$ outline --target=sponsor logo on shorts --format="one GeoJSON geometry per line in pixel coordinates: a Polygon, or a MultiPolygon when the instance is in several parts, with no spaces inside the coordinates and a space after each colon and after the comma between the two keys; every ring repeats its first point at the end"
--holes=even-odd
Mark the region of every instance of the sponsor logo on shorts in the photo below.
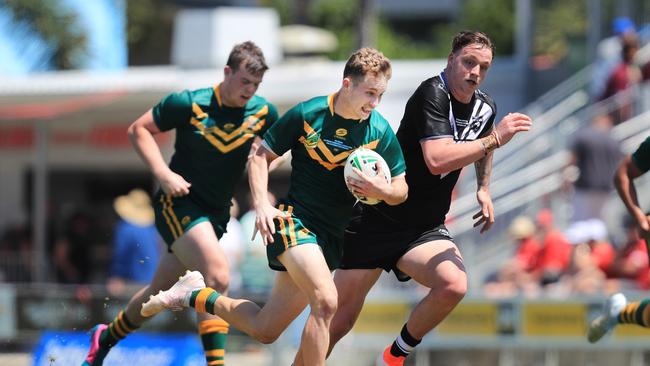
{"type": "Polygon", "coordinates": [[[440,234],[447,237],[451,238],[451,236],[449,232],[447,231],[449,230],[444,229],[440,229],[438,230],[439,234],[440,234]]]}
{"type": "Polygon", "coordinates": [[[187,226],[191,221],[191,218],[188,216],[184,216],[181,221],[181,223],[183,226],[187,226]]]}

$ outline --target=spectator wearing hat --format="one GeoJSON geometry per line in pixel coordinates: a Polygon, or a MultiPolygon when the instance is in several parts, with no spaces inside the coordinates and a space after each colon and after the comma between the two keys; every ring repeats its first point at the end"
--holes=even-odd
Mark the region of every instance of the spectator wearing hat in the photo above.
{"type": "Polygon", "coordinates": [[[530,272],[535,266],[540,249],[540,245],[535,236],[536,230],[534,222],[529,218],[525,216],[519,216],[513,221],[508,231],[510,236],[517,242],[517,248],[515,254],[515,260],[518,267],[527,272],[530,272]]]}
{"type": "Polygon", "coordinates": [[[614,69],[622,60],[623,39],[637,36],[635,23],[628,17],[617,17],[612,22],[612,36],[606,38],[600,41],[598,45],[596,59],[594,62],[590,88],[590,93],[593,100],[598,100],[603,96],[608,79],[614,69]]]}
{"type": "Polygon", "coordinates": [[[508,234],[514,241],[516,245],[514,256],[505,262],[502,267],[487,280],[483,290],[486,296],[491,297],[507,297],[516,295],[522,293],[526,296],[534,295],[538,293],[539,287],[533,273],[537,259],[540,250],[540,246],[536,238],[536,228],[534,222],[529,218],[525,216],[520,216],[514,219],[508,230],[508,234]]]}
{"type": "Polygon", "coordinates": [[[113,250],[110,271],[110,276],[107,284],[109,292],[113,295],[121,294],[127,285],[140,285],[148,283],[153,277],[160,256],[160,240],[154,225],[154,213],[149,196],[146,192],[140,189],[133,189],[126,195],[120,196],[115,199],[113,205],[114,209],[120,218],[115,227],[113,241],[113,250]]]}

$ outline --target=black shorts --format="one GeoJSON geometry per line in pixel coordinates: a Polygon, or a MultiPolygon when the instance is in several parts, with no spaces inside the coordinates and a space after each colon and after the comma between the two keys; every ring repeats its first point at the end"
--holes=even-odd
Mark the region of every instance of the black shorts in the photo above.
{"type": "Polygon", "coordinates": [[[370,269],[381,268],[388,272],[393,271],[399,281],[404,282],[410,280],[409,276],[399,270],[396,266],[399,259],[410,250],[424,243],[437,240],[447,240],[453,242],[453,238],[443,224],[427,229],[398,229],[391,231],[375,229],[361,225],[361,221],[355,218],[350,223],[344,234],[343,254],[340,269],[370,269]]]}

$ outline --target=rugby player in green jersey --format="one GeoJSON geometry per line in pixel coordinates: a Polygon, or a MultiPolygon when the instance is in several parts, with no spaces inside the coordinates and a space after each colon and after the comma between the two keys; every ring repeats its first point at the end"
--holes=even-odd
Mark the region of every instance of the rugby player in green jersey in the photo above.
{"type": "MultiPolygon", "coordinates": [[[[650,216],[640,205],[636,187],[634,181],[650,170],[650,137],[649,135],[633,154],[627,156],[620,162],[617,170],[614,175],[614,182],[619,195],[638,228],[640,236],[645,242],[649,254],[650,252],[650,216]]],[[[589,342],[594,343],[598,341],[606,334],[620,324],[635,324],[642,327],[650,328],[650,297],[628,303],[624,294],[616,293],[608,298],[603,306],[602,313],[589,324],[587,336],[589,342]]]]}
{"type": "Polygon", "coordinates": [[[329,325],[337,307],[337,294],[331,273],[340,263],[343,235],[355,200],[346,187],[343,172],[346,159],[351,152],[362,146],[375,150],[387,161],[392,179],[390,185],[378,175],[372,178],[364,176],[352,184],[353,190],[360,195],[380,199],[391,205],[399,204],[406,199],[408,189],[404,179],[405,165],[397,139],[387,121],[374,109],[379,104],[391,74],[390,61],[376,49],[364,48],[354,53],[345,64],[341,88],[332,95],[313,98],[292,108],[264,135],[264,140],[249,164],[249,180],[257,213],[256,224],[267,246],[269,266],[278,272],[272,292],[263,309],[250,301],[228,298],[210,288],[192,289],[185,283],[200,279],[199,272],[190,272],[169,290],[155,296],[143,306],[143,314],[154,314],[165,308],[195,307],[196,311],[217,314],[234,326],[264,343],[273,342],[302,311],[309,304],[310,312],[303,333],[295,364],[314,366],[324,365],[329,342],[329,325]],[[290,149],[292,156],[292,173],[287,202],[276,207],[270,205],[267,198],[268,168],[270,163],[290,149]]]}
{"type": "MultiPolygon", "coordinates": [[[[227,259],[219,243],[227,224],[234,187],[240,180],[248,160],[260,144],[261,136],[277,120],[278,114],[274,106],[255,94],[268,68],[261,50],[251,41],[234,46],[224,69],[224,80],[214,87],[170,94],[134,122],[128,129],[128,135],[135,149],[159,182],[160,190],[154,197],[156,227],[168,246],[168,252],[163,254],[152,282],[134,295],[128,304],[109,325],[99,324],[91,330],[91,347],[83,365],[101,365],[112,346],[142,325],[148,319],[140,314],[142,304],[152,295],[173,285],[187,269],[201,272],[207,283],[220,291],[227,291],[229,269],[227,259]],[[168,166],[153,136],[172,129],[176,131],[175,152],[168,166]]],[[[224,346],[229,324],[214,315],[202,313],[199,317],[199,332],[204,346],[207,365],[224,365],[224,346]]]]}
{"type": "Polygon", "coordinates": [[[334,280],[340,297],[338,310],[331,324],[330,343],[331,347],[351,329],[360,313],[366,296],[378,279],[382,271],[392,271],[400,281],[413,280],[429,290],[414,307],[396,339],[379,355],[377,365],[403,366],[407,357],[421,341],[423,337],[437,326],[464,297],[467,287],[467,276],[461,253],[452,236],[445,226],[445,219],[450,207],[453,189],[464,166],[474,163],[478,185],[476,196],[480,209],[473,217],[475,227],[481,226],[481,233],[489,229],[494,221],[494,211],[489,189],[494,149],[509,142],[516,134],[530,130],[532,123],[531,117],[518,113],[509,114],[496,124],[496,105],[492,98],[479,88],[487,75],[493,61],[493,43],[485,33],[473,31],[461,31],[454,37],[445,69],[439,74],[423,81],[408,100],[402,120],[396,134],[403,152],[408,173],[406,179],[409,189],[408,198],[399,205],[362,206],[359,214],[352,218],[345,232],[343,256],[334,280]]]}

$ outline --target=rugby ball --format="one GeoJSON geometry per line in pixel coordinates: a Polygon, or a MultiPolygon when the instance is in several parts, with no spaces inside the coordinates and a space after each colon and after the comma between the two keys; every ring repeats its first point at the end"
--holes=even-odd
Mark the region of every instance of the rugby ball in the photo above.
{"type": "Polygon", "coordinates": [[[370,205],[374,205],[382,201],[375,198],[361,196],[354,193],[348,183],[348,178],[359,179],[359,176],[352,169],[356,168],[366,175],[373,177],[377,175],[376,163],[378,162],[381,166],[384,177],[389,184],[391,183],[390,169],[384,159],[379,154],[372,150],[361,147],[352,152],[347,159],[344,169],[344,175],[346,186],[353,196],[363,203],[370,205]]]}

